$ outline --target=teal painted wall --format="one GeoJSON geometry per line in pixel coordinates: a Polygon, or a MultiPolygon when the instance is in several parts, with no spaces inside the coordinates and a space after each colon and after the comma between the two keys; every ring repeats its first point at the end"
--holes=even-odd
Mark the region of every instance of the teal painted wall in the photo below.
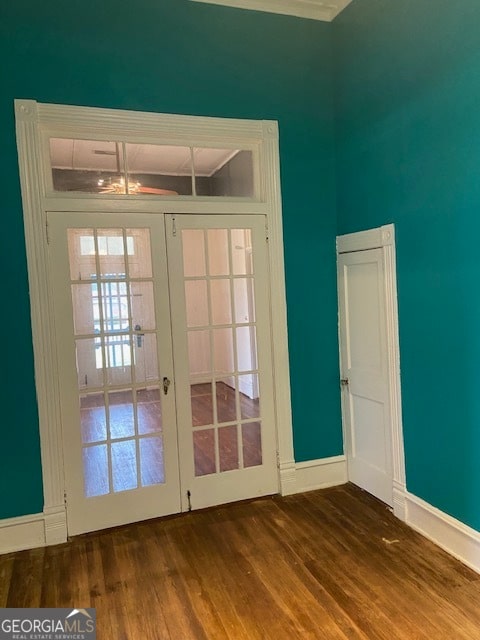
{"type": "Polygon", "coordinates": [[[397,259],[403,412],[408,491],[480,530],[480,370],[480,312],[478,242],[480,229],[480,3],[476,0],[355,0],[334,24],[336,73],[337,184],[339,233],[345,233],[394,222],[397,230],[397,259]]]}
{"type": "Polygon", "coordinates": [[[0,387],[1,420],[0,427],[0,518],[42,511],[43,503],[24,238],[14,130],[13,98],[26,98],[47,102],[187,114],[279,120],[281,143],[281,162],[295,450],[298,462],[342,453],[339,407],[334,238],[336,234],[330,25],[293,18],[216,7],[179,0],[140,0],[128,6],[111,0],[74,2],[18,0],[0,6],[0,95],[2,202],[3,230],[0,241],[4,278],[4,298],[9,314],[1,314],[3,377],[0,387]]]}

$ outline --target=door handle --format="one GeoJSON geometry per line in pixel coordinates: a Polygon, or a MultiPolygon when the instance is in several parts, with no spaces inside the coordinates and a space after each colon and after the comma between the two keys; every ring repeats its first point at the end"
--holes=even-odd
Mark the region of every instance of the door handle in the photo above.
{"type": "Polygon", "coordinates": [[[171,381],[167,378],[169,377],[163,377],[163,389],[164,395],[166,395],[168,394],[168,390],[171,383],[171,381]]]}
{"type": "Polygon", "coordinates": [[[340,381],[341,386],[344,388],[348,386],[349,384],[349,379],[347,378],[342,378],[340,381]]]}
{"type": "Polygon", "coordinates": [[[140,348],[142,347],[142,338],[144,335],[144,333],[140,333],[142,328],[141,325],[137,324],[134,328],[135,334],[136,335],[137,347],[140,348]]]}

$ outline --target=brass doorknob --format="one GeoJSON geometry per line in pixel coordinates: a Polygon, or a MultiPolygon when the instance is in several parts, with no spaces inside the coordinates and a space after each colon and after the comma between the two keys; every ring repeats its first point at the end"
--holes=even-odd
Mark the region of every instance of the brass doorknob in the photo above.
{"type": "Polygon", "coordinates": [[[171,381],[167,378],[169,377],[163,377],[163,389],[164,395],[167,395],[169,387],[171,383],[171,381]]]}

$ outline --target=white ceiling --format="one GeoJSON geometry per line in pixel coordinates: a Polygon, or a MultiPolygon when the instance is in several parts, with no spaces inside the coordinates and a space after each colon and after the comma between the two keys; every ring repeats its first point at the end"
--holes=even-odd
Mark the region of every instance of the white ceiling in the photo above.
{"type": "Polygon", "coordinates": [[[318,0],[192,0],[194,1],[245,9],[290,15],[305,18],[330,22],[342,11],[350,4],[352,0],[332,0],[328,1],[318,0]]]}
{"type": "MultiPolygon", "coordinates": [[[[50,143],[51,164],[53,168],[64,169],[106,171],[121,172],[123,167],[123,152],[121,143],[98,141],[51,138],[50,143]]],[[[189,147],[170,146],[165,145],[133,144],[126,143],[126,151],[129,172],[160,175],[191,176],[191,152],[189,147]]],[[[193,153],[196,176],[208,177],[213,175],[227,163],[239,151],[232,149],[194,148],[193,153]]]]}

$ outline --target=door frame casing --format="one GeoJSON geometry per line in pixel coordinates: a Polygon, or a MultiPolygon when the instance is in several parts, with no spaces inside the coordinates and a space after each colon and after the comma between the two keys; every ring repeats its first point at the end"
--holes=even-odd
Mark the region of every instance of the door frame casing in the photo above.
{"type": "Polygon", "coordinates": [[[284,495],[295,493],[295,477],[289,371],[279,156],[278,125],[276,121],[244,120],[136,112],[99,108],[44,104],[31,100],[15,100],[16,133],[24,220],[31,312],[35,378],[39,416],[44,502],[45,545],[67,541],[67,533],[63,452],[52,290],[49,274],[47,211],[100,211],[162,213],[254,214],[266,216],[269,242],[268,256],[270,285],[271,333],[272,340],[279,490],[284,495]],[[131,141],[171,144],[237,145],[252,148],[256,163],[255,175],[256,193],[254,198],[159,197],[112,196],[100,198],[83,194],[79,196],[53,192],[49,186],[50,165],[47,145],[48,137],[82,137],[107,140],[126,137],[131,141]]]}
{"type": "MultiPolygon", "coordinates": [[[[393,506],[394,514],[404,522],[406,518],[405,507],[406,481],[405,462],[401,400],[400,361],[396,269],[395,230],[394,223],[365,231],[338,236],[336,241],[337,251],[337,257],[342,254],[373,249],[382,249],[384,262],[384,286],[386,317],[388,396],[391,414],[390,418],[392,451],[393,493],[393,506]]],[[[346,442],[344,411],[342,407],[342,421],[344,442],[346,442]]],[[[339,322],[340,363],[341,361],[341,335],[339,322]]]]}

